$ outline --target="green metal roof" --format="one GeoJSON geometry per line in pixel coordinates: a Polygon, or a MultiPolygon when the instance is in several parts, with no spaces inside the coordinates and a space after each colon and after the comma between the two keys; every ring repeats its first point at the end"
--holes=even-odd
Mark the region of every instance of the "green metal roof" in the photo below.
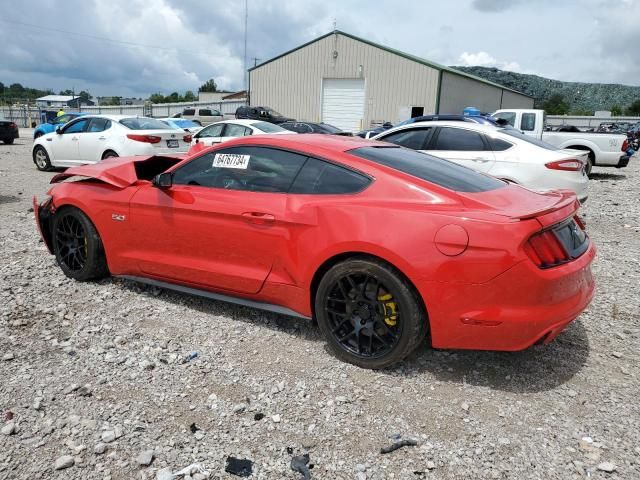
{"type": "Polygon", "coordinates": [[[328,33],[270,59],[247,70],[250,72],[307,46],[332,35],[338,34],[380,49],[435,69],[471,79],[486,84],[516,93],[527,97],[534,98],[530,95],[467,73],[434,62],[428,61],[422,58],[385,46],[376,43],[356,36],[339,30],[335,30],[328,33]]]}

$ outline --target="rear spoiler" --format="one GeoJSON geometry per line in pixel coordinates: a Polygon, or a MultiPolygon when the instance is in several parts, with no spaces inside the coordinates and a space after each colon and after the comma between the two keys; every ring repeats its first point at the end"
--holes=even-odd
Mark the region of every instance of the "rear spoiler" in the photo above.
{"type": "Polygon", "coordinates": [[[558,190],[562,195],[562,199],[552,206],[543,210],[531,212],[521,216],[513,217],[520,220],[537,219],[544,229],[558,223],[567,218],[574,215],[580,209],[580,204],[574,192],[569,190],[558,190]]]}

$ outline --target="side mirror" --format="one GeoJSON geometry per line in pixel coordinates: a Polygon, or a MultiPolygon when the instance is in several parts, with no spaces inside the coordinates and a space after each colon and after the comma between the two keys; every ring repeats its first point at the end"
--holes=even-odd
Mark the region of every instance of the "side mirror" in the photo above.
{"type": "Polygon", "coordinates": [[[154,178],[153,176],[152,185],[161,189],[166,189],[172,187],[172,173],[167,172],[156,175],[154,178]]]}
{"type": "Polygon", "coordinates": [[[58,135],[61,135],[63,133],[62,126],[58,126],[55,131],[58,135]]]}

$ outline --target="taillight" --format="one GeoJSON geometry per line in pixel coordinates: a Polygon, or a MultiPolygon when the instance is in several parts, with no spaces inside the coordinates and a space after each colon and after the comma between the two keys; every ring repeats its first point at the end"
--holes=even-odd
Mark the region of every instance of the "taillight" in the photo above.
{"type": "Polygon", "coordinates": [[[575,159],[565,159],[567,160],[562,160],[546,163],[545,166],[550,169],[568,171],[577,171],[581,170],[584,166],[583,162],[579,160],[575,159]]]}
{"type": "Polygon", "coordinates": [[[10,123],[9,126],[9,128],[13,129],[17,128],[17,124],[13,123],[10,123]]]}
{"type": "Polygon", "coordinates": [[[529,240],[525,248],[527,253],[535,264],[541,268],[549,268],[569,261],[571,258],[552,230],[549,230],[533,235],[529,240]]]}
{"type": "Polygon", "coordinates": [[[189,135],[186,135],[183,137],[183,141],[187,143],[191,143],[192,139],[192,135],[190,133],[189,135]]]}
{"type": "Polygon", "coordinates": [[[127,133],[127,138],[131,139],[132,140],[140,142],[153,144],[161,142],[161,137],[150,135],[128,134],[127,133]]]}
{"type": "Polygon", "coordinates": [[[628,139],[625,139],[622,144],[621,151],[626,152],[626,151],[628,148],[629,144],[628,139]]]}

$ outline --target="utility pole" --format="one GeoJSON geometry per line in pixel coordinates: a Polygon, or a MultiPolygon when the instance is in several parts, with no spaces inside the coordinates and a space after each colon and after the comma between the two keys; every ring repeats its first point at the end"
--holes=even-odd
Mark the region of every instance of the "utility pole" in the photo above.
{"type": "Polygon", "coordinates": [[[244,69],[243,73],[244,87],[245,90],[248,90],[247,54],[247,35],[248,13],[248,0],[245,0],[245,5],[244,28],[244,69]]]}
{"type": "Polygon", "coordinates": [[[257,58],[258,57],[253,57],[252,59],[254,62],[254,67],[256,67],[258,63],[261,59],[257,58]]]}

